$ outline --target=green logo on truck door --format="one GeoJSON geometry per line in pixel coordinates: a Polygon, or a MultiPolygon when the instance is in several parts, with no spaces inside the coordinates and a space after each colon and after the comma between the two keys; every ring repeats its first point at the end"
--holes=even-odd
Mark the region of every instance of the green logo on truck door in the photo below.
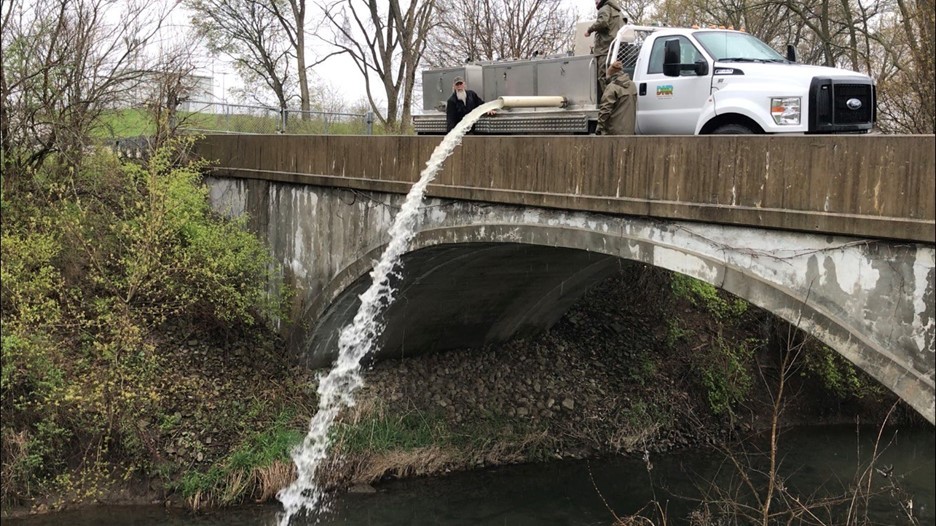
{"type": "Polygon", "coordinates": [[[671,98],[673,95],[673,85],[658,85],[656,89],[656,94],[657,98],[671,98]]]}

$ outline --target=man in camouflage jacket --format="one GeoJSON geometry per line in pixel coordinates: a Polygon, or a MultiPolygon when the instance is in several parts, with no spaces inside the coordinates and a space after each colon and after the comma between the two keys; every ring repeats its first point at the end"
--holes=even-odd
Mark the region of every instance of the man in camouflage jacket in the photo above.
{"type": "Polygon", "coordinates": [[[636,100],[637,90],[635,84],[623,70],[621,62],[615,61],[606,69],[609,82],[602,96],[598,113],[598,123],[596,134],[601,135],[635,135],[636,119],[636,100]]]}
{"type": "Polygon", "coordinates": [[[606,57],[613,41],[618,31],[624,24],[624,18],[618,0],[596,0],[596,7],[598,11],[596,21],[585,31],[585,36],[588,37],[594,34],[594,41],[592,52],[596,56],[597,62],[599,89],[599,98],[607,83],[605,72],[606,57]]]}

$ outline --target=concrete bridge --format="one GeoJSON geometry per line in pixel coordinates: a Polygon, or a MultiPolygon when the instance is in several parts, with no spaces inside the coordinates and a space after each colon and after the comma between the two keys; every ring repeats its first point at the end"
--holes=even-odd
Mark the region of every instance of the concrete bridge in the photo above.
{"type": "MultiPolygon", "coordinates": [[[[397,301],[387,311],[380,353],[397,355],[476,346],[530,335],[551,326],[592,285],[613,272],[621,258],[661,267],[712,283],[799,326],[845,356],[934,422],[934,331],[936,144],[932,136],[469,137],[447,162],[428,192],[416,235],[397,284],[397,301]]],[[[352,319],[373,265],[383,251],[396,210],[440,139],[427,137],[210,136],[198,143],[198,154],[217,162],[208,181],[214,207],[231,214],[249,213],[251,227],[264,236],[284,268],[284,279],[298,289],[286,333],[292,350],[316,367],[333,358],[338,329],[352,319]]]]}

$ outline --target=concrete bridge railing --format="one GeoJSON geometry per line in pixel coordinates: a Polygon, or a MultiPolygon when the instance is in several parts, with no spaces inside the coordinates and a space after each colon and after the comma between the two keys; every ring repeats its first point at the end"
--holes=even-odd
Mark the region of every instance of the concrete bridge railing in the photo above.
{"type": "MultiPolygon", "coordinates": [[[[936,141],[933,136],[850,136],[692,136],[622,137],[544,136],[508,137],[469,136],[447,161],[428,191],[428,196],[507,204],[729,224],[936,243],[936,141]]],[[[416,179],[440,139],[436,137],[392,136],[223,136],[208,136],[198,144],[198,154],[218,162],[216,173],[238,177],[405,194],[416,179]]]]}

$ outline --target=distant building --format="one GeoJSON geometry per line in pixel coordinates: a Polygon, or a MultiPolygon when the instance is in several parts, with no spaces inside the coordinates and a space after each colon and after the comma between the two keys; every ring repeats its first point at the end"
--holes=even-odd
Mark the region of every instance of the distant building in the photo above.
{"type": "MultiPolygon", "coordinates": [[[[183,91],[180,95],[180,103],[178,109],[184,111],[197,111],[202,109],[206,106],[197,102],[215,102],[213,90],[214,80],[212,76],[204,75],[189,74],[182,80],[183,91]]],[[[159,94],[159,90],[163,89],[166,77],[166,72],[152,70],[143,72],[143,77],[138,81],[134,81],[134,85],[121,100],[118,106],[138,107],[151,103],[156,99],[166,96],[159,94]]]]}
{"type": "Polygon", "coordinates": [[[202,111],[206,105],[197,103],[216,102],[214,95],[214,79],[212,76],[200,75],[188,75],[192,82],[186,82],[191,88],[189,95],[185,97],[180,105],[179,109],[185,111],[202,111]]]}

